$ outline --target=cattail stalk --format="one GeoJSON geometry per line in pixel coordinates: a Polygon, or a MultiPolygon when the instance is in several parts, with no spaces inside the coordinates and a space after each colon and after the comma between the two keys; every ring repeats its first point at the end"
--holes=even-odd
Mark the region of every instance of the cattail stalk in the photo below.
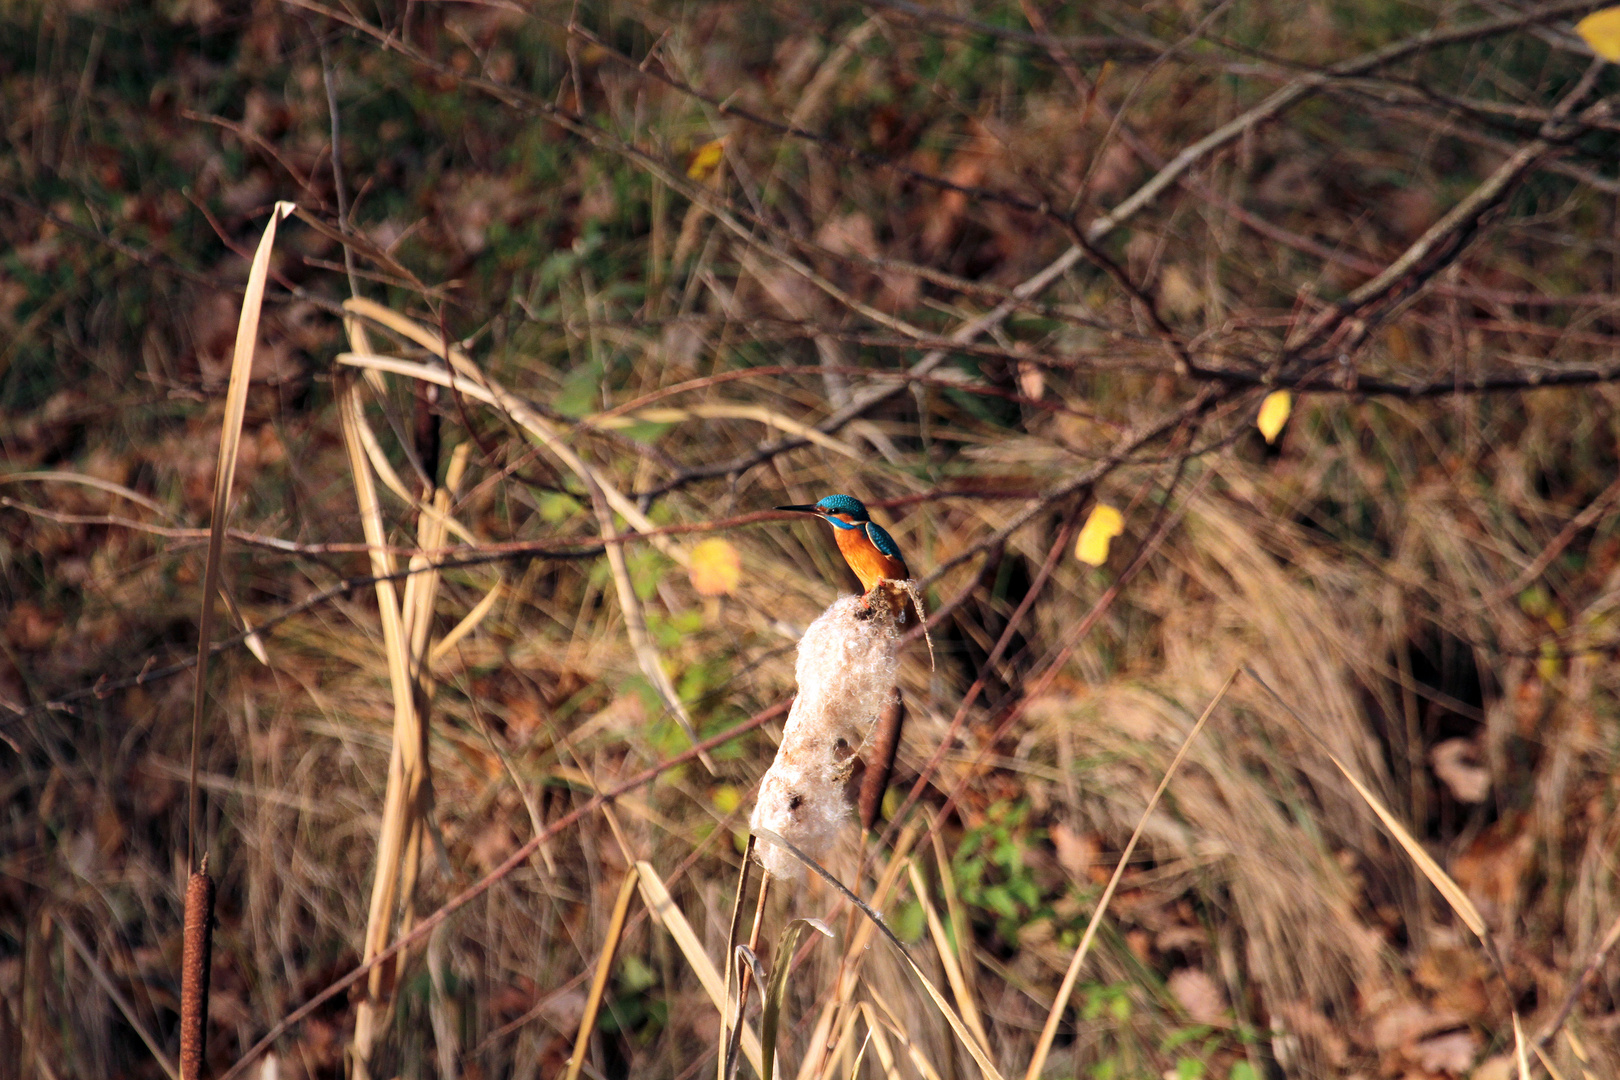
{"type": "Polygon", "coordinates": [[[181,1080],[197,1080],[201,1077],[205,1052],[211,960],[211,937],[215,892],[215,883],[207,871],[207,858],[205,854],[200,868],[189,876],[185,898],[182,964],[180,1043],[179,1065],[181,1080]]]}

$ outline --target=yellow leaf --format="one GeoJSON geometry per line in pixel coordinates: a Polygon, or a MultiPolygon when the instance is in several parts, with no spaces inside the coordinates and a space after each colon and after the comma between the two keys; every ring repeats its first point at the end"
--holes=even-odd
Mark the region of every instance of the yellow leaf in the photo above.
{"type": "Polygon", "coordinates": [[[1556,645],[1550,640],[1542,643],[1541,654],[1536,663],[1537,673],[1544,682],[1551,682],[1556,680],[1562,675],[1563,665],[1562,658],[1556,645]]]}
{"type": "Polygon", "coordinates": [[[1286,390],[1278,390],[1267,395],[1260,408],[1257,420],[1257,426],[1268,443],[1273,443],[1290,416],[1292,405],[1291,393],[1286,390]]]}
{"type": "Polygon", "coordinates": [[[686,173],[688,177],[701,182],[707,180],[718,168],[723,158],[726,141],[724,137],[703,144],[694,152],[687,166],[686,173]]]}
{"type": "Polygon", "coordinates": [[[1101,566],[1107,561],[1111,539],[1123,533],[1123,517],[1117,509],[1105,504],[1098,504],[1092,510],[1080,532],[1076,543],[1075,552],[1077,559],[1094,566],[1101,566]]]}
{"type": "Polygon", "coordinates": [[[717,786],[713,789],[711,797],[713,806],[722,814],[729,814],[741,804],[743,796],[741,791],[736,786],[723,784],[717,786]]]}
{"type": "Polygon", "coordinates": [[[690,552],[690,576],[694,589],[700,594],[706,596],[723,596],[734,592],[740,582],[741,572],[741,561],[737,550],[727,541],[721,538],[712,538],[696,544],[690,552]]]}
{"type": "Polygon", "coordinates": [[[1620,6],[1602,9],[1587,16],[1575,24],[1575,29],[1597,55],[1611,62],[1620,62],[1620,6]]]}

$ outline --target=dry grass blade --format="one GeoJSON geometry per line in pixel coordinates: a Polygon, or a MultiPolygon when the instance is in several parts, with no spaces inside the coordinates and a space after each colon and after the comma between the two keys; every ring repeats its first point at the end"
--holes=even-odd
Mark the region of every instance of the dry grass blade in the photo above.
{"type": "Polygon", "coordinates": [[[1329,752],[1329,757],[1362,799],[1375,813],[1417,866],[1447,901],[1452,908],[1475,935],[1489,947],[1489,932],[1481,914],[1463,890],[1439,865],[1383,804],[1351,771],[1337,756],[1329,752]]]}
{"type": "MultiPolygon", "coordinates": [[[[1565,1080],[1564,1076],[1554,1063],[1539,1046],[1533,1046],[1534,1052],[1552,1080],[1565,1080]]],[[[1521,1078],[1528,1078],[1527,1063],[1523,1054],[1522,1039],[1520,1039],[1518,1058],[1521,1078]]]]}
{"type": "Polygon", "coordinates": [[[919,1075],[925,1080],[942,1080],[938,1072],[909,1033],[904,1021],[897,1015],[892,1004],[884,997],[879,995],[874,997],[877,1008],[885,1014],[888,1028],[905,1049],[908,1057],[919,1075]]]}
{"type": "Polygon", "coordinates": [[[197,767],[213,616],[212,599],[219,586],[221,557],[226,531],[226,517],[235,470],[270,260],[279,221],[293,211],[293,203],[277,202],[252,261],[241,308],[226,395],[219,451],[217,458],[199,630],[199,645],[191,738],[190,780],[188,802],[187,869],[196,869],[197,767]]]}
{"type": "Polygon", "coordinates": [[[150,511],[167,521],[175,521],[176,517],[167,507],[124,485],[95,476],[63,470],[34,470],[0,475],[0,484],[29,482],[48,483],[69,483],[102,491],[130,501],[150,511]]]}
{"type": "Polygon", "coordinates": [[[632,866],[628,871],[617,896],[606,931],[606,938],[587,997],[574,1048],[564,1075],[564,1080],[576,1080],[580,1073],[612,969],[612,963],[624,931],[630,902],[634,895],[640,874],[637,867],[632,866]]]}
{"type": "MultiPolygon", "coordinates": [[[[185,902],[180,1038],[182,1080],[195,1080],[201,1073],[207,1026],[214,884],[206,872],[206,855],[200,870],[197,862],[198,768],[214,610],[213,597],[221,588],[222,559],[229,503],[238,456],[270,260],[279,221],[293,210],[292,203],[276,203],[251,264],[239,317],[227,389],[213,490],[209,537],[204,573],[189,759],[186,861],[189,873],[185,902]]],[[[254,652],[264,660],[262,645],[254,652]]]]}
{"type": "MultiPolygon", "coordinates": [[[[1323,750],[1414,863],[1446,900],[1451,908],[1478,938],[1499,978],[1507,985],[1506,973],[1484,918],[1461,887],[1428,853],[1375,794],[1363,784],[1343,762],[1324,745],[1323,750]]],[[[1517,1009],[1510,1006],[1520,1079],[1528,1080],[1530,1074],[1527,1047],[1517,1009]]],[[[1309,730],[1302,717],[1263,680],[1250,669],[1245,672],[1304,727],[1309,730]]]]}
{"type": "MultiPolygon", "coordinates": [[[[673,900],[661,878],[649,862],[641,861],[635,864],[640,873],[639,884],[644,902],[655,918],[672,936],[716,1008],[726,1010],[726,985],[690,924],[673,900]]],[[[747,1024],[743,1022],[741,1042],[743,1052],[758,1075],[762,1073],[762,1045],[758,1036],[747,1024]]]]}
{"type": "Polygon", "coordinates": [[[869,1039],[875,1050],[884,1072],[884,1080],[899,1080],[900,1075],[897,1068],[897,1063],[883,1031],[882,1022],[871,1005],[864,1001],[858,1004],[859,1011],[867,1025],[869,1039]]]}
{"type": "MultiPolygon", "coordinates": [[[[389,372],[452,388],[458,393],[500,410],[585,482],[588,477],[597,483],[611,507],[640,533],[657,533],[657,527],[627,496],[603,479],[578,456],[557,431],[556,426],[515,395],[504,390],[476,368],[456,349],[449,350],[457,373],[393,357],[357,352],[341,353],[336,359],[339,364],[371,372],[389,372]]],[[[417,343],[442,356],[443,346],[437,337],[387,309],[365,300],[351,300],[344,306],[412,338],[417,343]]],[[[685,566],[691,561],[686,551],[659,534],[651,541],[661,552],[685,566]]]]}
{"type": "Polygon", "coordinates": [[[430,664],[436,664],[452,651],[461,640],[474,631],[494,607],[505,591],[505,585],[498,579],[476,606],[432,647],[428,659],[430,664]]]}
{"type": "Polygon", "coordinates": [[[83,963],[147,1048],[170,1080],[181,1080],[181,1075],[163,1051],[156,1040],[141,1021],[131,1004],[118,989],[103,965],[99,962],[73,927],[64,920],[58,919],[55,924],[62,932],[65,939],[78,955],[83,963]]]}
{"type": "Polygon", "coordinates": [[[1230,674],[1183,741],[1141,816],[1096,907],[1063,979],[1025,1075],[1025,1080],[1038,1080],[1043,1069],[1060,1021],[1102,918],[1121,879],[1148,820],[1198,735],[1216,708],[1224,698],[1242,669],[1237,669],[1230,674]]]}
{"type": "MultiPolygon", "coordinates": [[[[441,576],[424,553],[437,550],[445,544],[451,500],[463,477],[471,446],[463,441],[452,454],[444,484],[434,492],[431,501],[432,512],[418,515],[418,550],[410,559],[411,576],[406,580],[401,607],[403,636],[406,642],[408,671],[413,675],[412,691],[419,704],[416,719],[418,753],[414,769],[407,770],[406,782],[409,828],[399,885],[404,904],[399,933],[408,933],[415,919],[415,888],[426,829],[430,782],[426,752],[426,703],[432,699],[429,671],[425,658],[441,576]]],[[[402,950],[396,965],[397,978],[403,976],[408,953],[402,950]]]]}
{"type": "Polygon", "coordinates": [[[813,871],[859,909],[879,932],[888,939],[984,1074],[992,1080],[1003,1080],[1002,1076],[956,1011],[928,978],[898,938],[883,920],[881,915],[817,862],[809,858],[786,839],[770,830],[756,827],[755,832],[762,838],[785,849],[803,865],[813,871]]]}
{"type": "MultiPolygon", "coordinates": [[[[834,985],[834,993],[823,1009],[808,1044],[812,1049],[823,1048],[840,1012],[850,1007],[861,967],[868,953],[876,928],[873,922],[863,919],[850,935],[834,985]]],[[[921,833],[921,826],[909,823],[903,830],[873,891],[870,903],[875,910],[882,907],[898,884],[906,866],[907,857],[921,833]]],[[[816,1053],[809,1053],[801,1066],[797,1080],[808,1080],[822,1072],[822,1062],[817,1060],[816,1053]]]]}
{"type": "Polygon", "coordinates": [[[977,998],[976,962],[973,952],[973,936],[966,912],[961,904],[942,832],[937,828],[929,828],[929,834],[934,850],[942,893],[946,902],[946,913],[955,940],[958,944],[958,959],[968,1001],[975,1003],[973,1015],[977,1016],[976,1004],[977,998]]]}
{"type": "Polygon", "coordinates": [[[948,933],[928,892],[927,885],[913,860],[908,860],[906,866],[916,896],[924,911],[929,930],[953,993],[966,1023],[979,1043],[980,1047],[988,1053],[990,1042],[963,974],[959,960],[948,933]]]}
{"type": "Polygon", "coordinates": [[[639,423],[666,424],[708,419],[733,419],[750,420],[806,440],[823,448],[855,460],[862,460],[862,455],[855,448],[810,426],[759,406],[731,403],[716,403],[677,408],[673,407],[649,408],[595,420],[588,418],[585,423],[607,430],[630,428],[639,423]]]}
{"type": "MultiPolygon", "coordinates": [[[[477,540],[469,530],[433,502],[415,498],[389,462],[383,447],[362,413],[358,420],[357,433],[369,461],[386,488],[424,517],[433,518],[445,529],[453,533],[465,543],[476,544],[477,540]]],[[[369,372],[380,376],[379,372],[369,372]]]]}
{"type": "MultiPolygon", "coordinates": [[[[446,359],[456,370],[456,374],[390,358],[343,354],[338,361],[365,369],[387,370],[447,386],[499,408],[527,430],[579,477],[591,492],[593,504],[599,496],[608,505],[597,510],[612,575],[625,619],[627,636],[643,673],[693,743],[700,741],[688,711],[678,697],[646,629],[645,620],[632,585],[610,513],[620,513],[638,532],[653,532],[657,527],[623,495],[601,478],[563,441],[553,425],[512,395],[499,389],[456,349],[445,350],[442,341],[418,325],[375,303],[356,299],[346,304],[346,308],[388,327],[446,359]]],[[[685,565],[685,554],[661,536],[653,542],[663,552],[685,565]]],[[[705,753],[699,758],[712,775],[718,771],[712,759],[705,753]]]]}
{"type": "MultiPolygon", "coordinates": [[[[848,1060],[847,1055],[854,1033],[855,1026],[860,1020],[859,1010],[850,1010],[844,1018],[838,1038],[833,1044],[831,1050],[827,1056],[827,1064],[820,1074],[821,1080],[833,1080],[834,1076],[839,1074],[838,1068],[840,1059],[848,1060]]],[[[862,1047],[856,1058],[855,1064],[845,1073],[852,1078],[857,1077],[859,1073],[859,1062],[870,1039],[869,1032],[867,1038],[862,1040],[862,1047]]]]}
{"type": "MultiPolygon", "coordinates": [[[[871,1041],[871,1034],[869,1029],[867,1035],[862,1043],[847,1074],[850,1080],[856,1080],[860,1075],[866,1051],[871,1041]]],[[[856,1017],[852,1014],[846,1027],[847,1031],[852,1031],[856,1017]]],[[[840,1048],[844,1045],[841,1040],[840,1048]]]]}
{"type": "MultiPolygon", "coordinates": [[[[353,353],[340,356],[338,361],[366,369],[387,370],[448,386],[502,410],[580,478],[595,477],[616,513],[624,517],[637,531],[650,532],[656,528],[634,502],[599,477],[570,447],[555,425],[479,369],[459,348],[446,348],[441,334],[362,297],[345,301],[345,310],[390,329],[442,359],[455,373],[448,372],[387,357],[368,357],[356,343],[353,353]]],[[[685,564],[684,554],[672,547],[664,552],[685,564]]]]}

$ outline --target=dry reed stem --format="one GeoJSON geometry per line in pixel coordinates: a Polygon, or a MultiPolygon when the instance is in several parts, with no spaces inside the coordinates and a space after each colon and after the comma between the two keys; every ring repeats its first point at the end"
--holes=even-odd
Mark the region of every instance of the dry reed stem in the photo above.
{"type": "MultiPolygon", "coordinates": [[[[751,977],[755,977],[752,964],[757,962],[758,949],[772,876],[768,870],[762,872],[749,939],[746,946],[735,946],[728,951],[727,1002],[725,1013],[722,1017],[723,1051],[720,1057],[720,1080],[726,1080],[735,1075],[739,1034],[746,1019],[746,1007],[751,977]],[[735,968],[738,976],[735,1009],[732,1013],[730,990],[730,968],[735,968]],[[750,958],[750,963],[741,962],[744,957],[750,958]]],[[[761,1036],[764,1069],[760,1073],[762,1080],[768,1080],[774,1053],[774,1042],[767,1039],[768,1033],[762,1023],[761,1036]]],[[[763,1001],[766,989],[765,979],[758,979],[763,1001]]],[[[734,913],[733,938],[737,921],[734,913]]]]}
{"type": "Polygon", "coordinates": [[[623,936],[630,903],[636,892],[640,872],[637,866],[631,866],[622,883],[609,919],[605,940],[586,999],[585,1008],[580,1021],[573,1051],[562,1080],[577,1080],[584,1063],[590,1040],[612,970],[612,962],[623,936]]]}
{"type": "MultiPolygon", "coordinates": [[[[727,985],[682,912],[674,902],[662,880],[650,863],[642,861],[635,864],[640,872],[640,886],[644,902],[656,921],[670,933],[715,1007],[724,1016],[728,1010],[727,985]]],[[[742,1050],[758,1076],[762,1071],[762,1045],[757,1034],[743,1020],[739,1020],[742,1050]]],[[[728,956],[725,961],[730,964],[733,960],[728,956]]]]}
{"type": "MultiPolygon", "coordinates": [[[[410,825],[398,888],[404,902],[398,933],[408,934],[415,919],[415,893],[431,802],[431,775],[427,749],[427,703],[433,699],[428,644],[442,574],[423,553],[437,550],[445,544],[447,528],[454,521],[449,515],[450,504],[461,484],[471,445],[463,441],[452,453],[444,484],[433,493],[431,503],[435,513],[418,515],[418,551],[411,556],[409,566],[414,573],[406,580],[402,602],[402,632],[408,648],[407,659],[415,680],[413,688],[418,704],[420,751],[416,770],[407,792],[410,808],[410,825]]],[[[410,950],[401,949],[395,965],[395,982],[403,976],[410,950]]]]}
{"type": "Polygon", "coordinates": [[[824,867],[785,838],[770,830],[755,825],[755,832],[763,839],[784,849],[801,864],[818,875],[847,900],[855,905],[897,951],[907,967],[949,1025],[956,1036],[989,1080],[1003,1080],[1002,1075],[977,1042],[958,1013],[927,977],[902,943],[874,909],[851,891],[824,867]]]}
{"type": "MultiPolygon", "coordinates": [[[[754,856],[757,840],[750,832],[746,841],[733,900],[732,912],[723,953],[727,960],[725,970],[724,1006],[719,1010],[721,1020],[716,1058],[717,1080],[726,1080],[728,1049],[731,1045],[730,1030],[733,973],[737,967],[731,960],[738,945],[744,910],[744,901],[755,861],[754,856]]],[[[739,1009],[737,1016],[742,1017],[739,1009]]]]}
{"type": "MultiPolygon", "coordinates": [[[[691,717],[664,668],[662,659],[648,632],[645,615],[635,591],[610,509],[594,480],[588,474],[583,477],[589,489],[613,582],[618,596],[628,639],[642,672],[695,746],[700,738],[691,717]]],[[[703,752],[698,758],[711,775],[718,775],[718,768],[710,756],[703,752]]]]}
{"type": "MultiPolygon", "coordinates": [[[[1548,1073],[1551,1080],[1564,1080],[1564,1076],[1554,1063],[1539,1046],[1532,1043],[1531,1047],[1542,1065],[1548,1073]]],[[[1528,1076],[1526,1069],[1527,1062],[1520,1064],[1520,1076],[1528,1076]]]]}
{"type": "Polygon", "coordinates": [[[906,867],[915,895],[923,909],[930,934],[933,940],[948,982],[966,1024],[984,1051],[989,1053],[991,1044],[972,996],[968,989],[957,954],[929,894],[926,883],[913,860],[907,860],[906,867]]]}
{"type": "MultiPolygon", "coordinates": [[[[820,1080],[832,1080],[834,1070],[838,1068],[840,1056],[846,1058],[855,1027],[860,1018],[859,1010],[850,1010],[843,1020],[838,1038],[834,1041],[827,1056],[827,1062],[820,1074],[820,1080]]],[[[860,1059],[864,1054],[865,1046],[869,1039],[863,1040],[861,1052],[857,1055],[855,1063],[845,1074],[853,1078],[858,1076],[860,1059]]]]}
{"type": "MultiPolygon", "coordinates": [[[[362,956],[368,962],[385,949],[392,928],[399,887],[413,888],[415,881],[401,882],[401,870],[415,868],[408,852],[420,844],[419,822],[425,774],[425,727],[418,713],[411,631],[392,579],[375,584],[394,708],[393,738],[382,819],[379,827],[378,852],[362,956]]],[[[365,425],[358,387],[353,379],[341,379],[339,386],[339,411],[362,523],[375,575],[390,575],[393,571],[393,557],[384,549],[386,534],[369,459],[364,451],[361,430],[365,425]]],[[[351,1046],[355,1080],[366,1080],[372,1044],[378,1032],[377,1000],[381,992],[383,970],[373,967],[365,998],[358,1004],[351,1046]]],[[[420,587],[412,588],[423,574],[407,577],[406,596],[416,596],[420,587]]],[[[432,535],[431,519],[424,516],[418,523],[432,535]]]]}
{"type": "Polygon", "coordinates": [[[907,1024],[896,1012],[891,1002],[882,995],[873,995],[872,999],[877,1009],[881,1010],[884,1015],[881,1020],[905,1050],[908,1058],[923,1080],[942,1080],[938,1072],[909,1035],[907,1024]]]}
{"type": "Polygon", "coordinates": [[[1039,1080],[1059,1024],[1103,916],[1148,821],[1197,736],[1243,670],[1233,670],[1187,735],[1147,804],[1102,894],[1066,972],[1025,1073],[1025,1080],[1039,1080]]]}
{"type": "Polygon", "coordinates": [[[207,858],[205,854],[200,868],[189,876],[185,897],[182,963],[179,1069],[181,1080],[199,1080],[205,1062],[208,1002],[211,965],[212,924],[216,886],[207,871],[207,858]]]}
{"type": "Polygon", "coordinates": [[[977,962],[974,953],[975,938],[963,906],[960,901],[949,856],[945,849],[945,840],[936,817],[934,826],[928,829],[938,869],[939,879],[955,941],[959,943],[959,963],[968,1001],[977,1004],[977,962]]]}
{"type": "MultiPolygon", "coordinates": [[[[839,1013],[849,1008],[858,982],[859,969],[863,965],[877,928],[871,921],[862,920],[855,923],[834,981],[833,993],[821,1013],[808,1044],[811,1049],[801,1066],[797,1080],[810,1080],[823,1067],[815,1055],[828,1051],[828,1037],[839,1013]]],[[[873,908],[881,909],[898,883],[906,865],[906,860],[922,830],[919,825],[907,825],[901,832],[889,859],[873,890],[870,903],[873,908]]],[[[851,910],[851,921],[858,919],[858,913],[851,910]]]]}
{"type": "Polygon", "coordinates": [[[696,420],[733,419],[749,420],[806,440],[813,444],[857,461],[864,461],[863,455],[849,444],[825,434],[815,428],[758,405],[728,402],[719,402],[679,407],[649,407],[626,413],[616,411],[611,415],[586,416],[580,422],[581,426],[609,430],[620,430],[644,423],[673,424],[696,420]]]}

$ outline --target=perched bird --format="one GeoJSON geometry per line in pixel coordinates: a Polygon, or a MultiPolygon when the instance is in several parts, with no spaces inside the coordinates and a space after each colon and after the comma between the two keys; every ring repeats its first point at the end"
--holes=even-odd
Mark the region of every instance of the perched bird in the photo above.
{"type": "Polygon", "coordinates": [[[866,507],[857,498],[842,494],[834,494],[821,499],[816,504],[779,506],[777,510],[811,514],[822,518],[834,526],[838,548],[868,593],[880,582],[888,580],[903,581],[912,577],[897,545],[888,532],[872,521],[866,507]]]}

